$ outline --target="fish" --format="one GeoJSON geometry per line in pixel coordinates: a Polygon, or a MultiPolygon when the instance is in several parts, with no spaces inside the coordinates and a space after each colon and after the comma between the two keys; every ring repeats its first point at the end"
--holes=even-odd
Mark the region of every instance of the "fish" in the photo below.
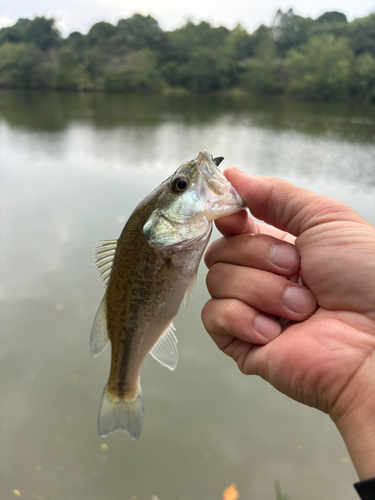
{"type": "Polygon", "coordinates": [[[95,359],[111,343],[111,364],[109,378],[103,392],[98,421],[99,436],[104,437],[117,431],[125,431],[136,441],[141,434],[144,417],[144,402],[140,382],[141,365],[148,353],[170,370],[174,370],[178,360],[177,340],[172,320],[177,315],[181,302],[187,303],[193,291],[199,264],[210,237],[214,219],[240,211],[245,207],[243,201],[218,167],[224,157],[214,157],[203,149],[193,160],[185,162],[167,179],[139,203],[128,220],[118,240],[102,240],[101,245],[96,248],[96,264],[106,286],[106,290],[95,317],[90,339],[91,353],[95,359]]]}

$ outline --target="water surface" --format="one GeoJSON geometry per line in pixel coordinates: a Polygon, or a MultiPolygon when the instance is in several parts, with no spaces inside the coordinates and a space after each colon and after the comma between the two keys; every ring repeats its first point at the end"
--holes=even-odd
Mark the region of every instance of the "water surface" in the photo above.
{"type": "Polygon", "coordinates": [[[102,391],[107,379],[110,359],[109,350],[94,361],[89,353],[89,333],[103,290],[91,256],[100,239],[118,238],[124,223],[138,202],[187,158],[204,148],[225,159],[224,165],[234,165],[253,173],[282,177],[301,186],[348,203],[371,222],[375,224],[375,108],[350,105],[302,103],[242,98],[134,96],[4,91],[0,93],[1,298],[1,409],[2,417],[0,498],[14,499],[16,490],[25,498],[64,500],[149,500],[156,495],[159,500],[220,500],[223,489],[235,482],[242,498],[267,500],[275,498],[273,480],[278,480],[290,500],[356,499],[351,483],[357,479],[340,436],[327,416],[289,400],[260,379],[240,374],[234,362],[219,352],[203,329],[199,313],[208,296],[204,282],[206,271],[202,265],[192,301],[176,320],[180,360],[174,374],[149,357],[142,368],[142,383],[146,408],[144,430],[137,444],[121,432],[102,440],[97,436],[96,421],[102,391]]]}

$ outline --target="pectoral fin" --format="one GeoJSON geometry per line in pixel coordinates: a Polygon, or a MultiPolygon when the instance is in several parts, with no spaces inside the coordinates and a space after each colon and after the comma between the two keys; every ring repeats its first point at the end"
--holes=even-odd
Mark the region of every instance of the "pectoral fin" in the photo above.
{"type": "Polygon", "coordinates": [[[95,317],[90,339],[90,348],[92,356],[95,358],[102,353],[108,344],[109,340],[107,329],[106,312],[106,294],[105,294],[99,307],[95,317]]]}
{"type": "Polygon", "coordinates": [[[168,368],[173,371],[177,365],[178,359],[177,339],[174,333],[175,328],[171,322],[169,327],[165,331],[151,350],[150,353],[157,361],[168,368]]]}
{"type": "Polygon", "coordinates": [[[184,309],[190,300],[194,290],[196,282],[198,270],[198,268],[190,280],[188,287],[184,296],[183,303],[183,304],[184,309]]]}

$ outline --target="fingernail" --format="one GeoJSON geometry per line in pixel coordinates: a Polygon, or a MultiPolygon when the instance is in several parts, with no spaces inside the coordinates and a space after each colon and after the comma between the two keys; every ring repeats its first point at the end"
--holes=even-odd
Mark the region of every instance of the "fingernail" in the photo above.
{"type": "Polygon", "coordinates": [[[224,172],[224,174],[231,171],[236,173],[239,174],[243,174],[247,176],[253,176],[253,174],[248,173],[238,168],[233,166],[228,166],[230,167],[226,167],[223,172],[224,172]]]}
{"type": "Polygon", "coordinates": [[[317,303],[316,299],[312,292],[305,288],[294,286],[287,288],[284,294],[284,303],[290,310],[303,316],[309,314],[316,307],[317,303]]]}
{"type": "Polygon", "coordinates": [[[286,269],[290,269],[296,265],[299,259],[299,255],[297,250],[294,245],[286,244],[275,244],[271,250],[270,259],[275,265],[281,268],[286,269]]]}
{"type": "Polygon", "coordinates": [[[254,321],[255,328],[259,334],[268,339],[272,339],[276,337],[281,331],[281,325],[274,320],[266,316],[261,315],[257,315],[254,321]]]}

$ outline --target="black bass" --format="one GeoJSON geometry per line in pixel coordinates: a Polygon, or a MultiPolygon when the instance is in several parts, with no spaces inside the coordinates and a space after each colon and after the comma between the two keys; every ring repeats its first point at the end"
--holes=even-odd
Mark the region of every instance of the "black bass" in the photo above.
{"type": "Polygon", "coordinates": [[[106,240],[97,248],[96,263],[107,287],[94,321],[90,342],[91,352],[94,357],[99,356],[110,340],[112,348],[111,368],[108,382],[104,390],[99,415],[98,425],[99,435],[103,437],[120,430],[129,433],[135,441],[140,435],[143,423],[144,408],[140,380],[141,365],[147,353],[171,370],[175,369],[178,359],[177,342],[172,321],[177,314],[182,299],[188,300],[194,287],[198,267],[211,233],[213,220],[236,212],[244,208],[244,203],[217,167],[223,158],[213,158],[207,151],[201,151],[197,158],[180,166],[174,174],[160,185],[139,204],[130,217],[118,240],[106,240]]]}

